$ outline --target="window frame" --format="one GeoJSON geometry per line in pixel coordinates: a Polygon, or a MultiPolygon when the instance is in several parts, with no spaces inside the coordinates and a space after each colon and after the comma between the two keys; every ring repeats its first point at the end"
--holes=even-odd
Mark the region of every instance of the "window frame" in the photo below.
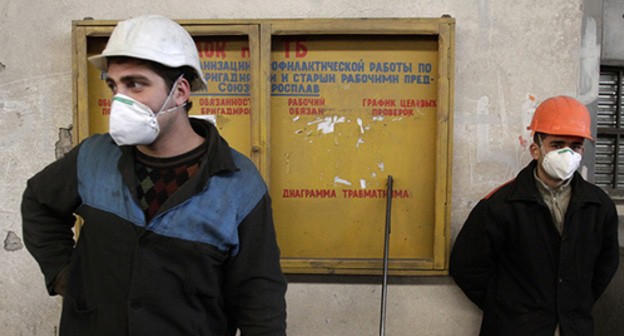
{"type": "Polygon", "coordinates": [[[624,79],[624,66],[600,65],[600,78],[596,128],[595,179],[595,184],[600,187],[612,197],[617,203],[624,203],[624,79]]]}

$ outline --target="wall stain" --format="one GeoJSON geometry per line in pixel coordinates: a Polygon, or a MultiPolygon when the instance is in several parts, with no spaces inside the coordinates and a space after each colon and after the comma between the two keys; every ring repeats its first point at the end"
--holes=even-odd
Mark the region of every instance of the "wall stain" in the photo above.
{"type": "Polygon", "coordinates": [[[16,251],[21,249],[24,247],[22,242],[15,232],[11,231],[8,231],[8,233],[4,241],[4,249],[10,252],[16,251]]]}

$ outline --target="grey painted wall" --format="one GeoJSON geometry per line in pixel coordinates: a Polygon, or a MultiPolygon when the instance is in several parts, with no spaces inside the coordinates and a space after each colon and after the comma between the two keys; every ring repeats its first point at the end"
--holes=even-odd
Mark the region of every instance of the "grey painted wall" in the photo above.
{"type": "MultiPolygon", "coordinates": [[[[530,159],[528,152],[529,135],[526,129],[536,105],[545,98],[559,94],[580,95],[581,45],[584,37],[582,0],[556,0],[545,2],[506,0],[499,1],[487,0],[352,0],[334,1],[324,0],[280,1],[236,0],[226,1],[190,0],[173,4],[167,1],[88,1],[64,0],[52,2],[4,0],[0,2],[0,144],[4,156],[0,164],[0,237],[4,247],[0,251],[0,334],[5,335],[55,335],[60,307],[60,299],[47,297],[38,267],[22,246],[19,204],[26,179],[55,159],[56,144],[63,145],[63,129],[71,127],[71,21],[85,17],[101,19],[121,19],[148,13],[164,14],[177,19],[216,18],[341,18],[364,17],[438,17],[447,13],[456,18],[456,62],[452,216],[452,236],[456,235],[470,210],[480,198],[498,185],[512,178],[530,159]]],[[[312,278],[292,279],[287,296],[289,334],[298,336],[327,335],[362,336],[378,334],[380,286],[373,278],[312,278]]],[[[388,297],[386,335],[476,335],[481,314],[461,293],[449,277],[391,279],[388,297]]]]}
{"type": "Polygon", "coordinates": [[[607,63],[618,65],[624,65],[624,44],[621,42],[624,37],[624,2],[617,0],[603,0],[604,14],[604,29],[602,41],[601,58],[607,63]]]}

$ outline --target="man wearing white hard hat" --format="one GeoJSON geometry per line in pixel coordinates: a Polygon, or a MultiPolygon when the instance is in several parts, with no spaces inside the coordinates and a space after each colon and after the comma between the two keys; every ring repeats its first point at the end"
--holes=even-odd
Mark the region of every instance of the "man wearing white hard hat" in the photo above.
{"type": "Polygon", "coordinates": [[[534,142],[529,146],[533,159],[513,180],[496,189],[480,201],[471,212],[455,242],[450,260],[450,274],[469,299],[483,310],[480,335],[525,336],[529,335],[560,336],[593,336],[592,306],[609,284],[617,269],[619,260],[618,217],[614,203],[600,188],[588,182],[577,172],[584,150],[584,140],[592,140],[590,116],[584,105],[572,97],[557,96],[545,100],[537,107],[529,129],[534,132],[534,142]]]}
{"type": "Polygon", "coordinates": [[[28,181],[22,203],[24,243],[40,265],[49,293],[63,295],[63,307],[59,335],[180,335],[265,335],[285,335],[285,301],[286,281],[281,271],[267,187],[252,162],[229,146],[210,122],[188,117],[191,92],[206,88],[195,42],[185,29],[170,19],[160,16],[143,16],[119,22],[102,53],[88,59],[105,73],[107,83],[113,92],[109,133],[89,137],[61,159],[51,164],[28,181]],[[84,220],[79,240],[73,240],[74,213],[84,220]]]}

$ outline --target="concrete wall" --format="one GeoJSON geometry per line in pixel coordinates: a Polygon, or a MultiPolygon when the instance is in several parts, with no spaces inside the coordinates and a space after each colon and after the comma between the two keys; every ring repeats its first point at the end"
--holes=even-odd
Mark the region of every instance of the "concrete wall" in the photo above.
{"type": "MultiPolygon", "coordinates": [[[[368,17],[438,17],[447,13],[456,18],[456,59],[452,235],[456,235],[469,211],[481,197],[498,185],[514,176],[529,160],[527,126],[537,103],[549,96],[560,94],[577,95],[579,90],[583,28],[583,0],[556,0],[543,2],[508,0],[350,0],[338,1],[322,0],[280,1],[236,0],[227,1],[191,0],[175,3],[168,1],[88,1],[64,0],[51,2],[5,0],[0,2],[0,144],[3,159],[0,163],[0,240],[4,243],[0,251],[0,335],[56,335],[60,299],[47,297],[38,267],[22,245],[19,205],[26,179],[55,159],[56,148],[67,144],[63,135],[72,123],[71,100],[71,21],[88,17],[100,19],[122,19],[146,13],[164,14],[177,19],[212,18],[335,18],[368,17]]],[[[291,283],[287,294],[289,334],[298,336],[327,335],[362,336],[378,334],[380,295],[380,279],[345,277],[290,277],[291,283]]],[[[392,278],[388,293],[386,335],[476,335],[481,314],[462,294],[448,277],[428,278],[392,278]]]]}

